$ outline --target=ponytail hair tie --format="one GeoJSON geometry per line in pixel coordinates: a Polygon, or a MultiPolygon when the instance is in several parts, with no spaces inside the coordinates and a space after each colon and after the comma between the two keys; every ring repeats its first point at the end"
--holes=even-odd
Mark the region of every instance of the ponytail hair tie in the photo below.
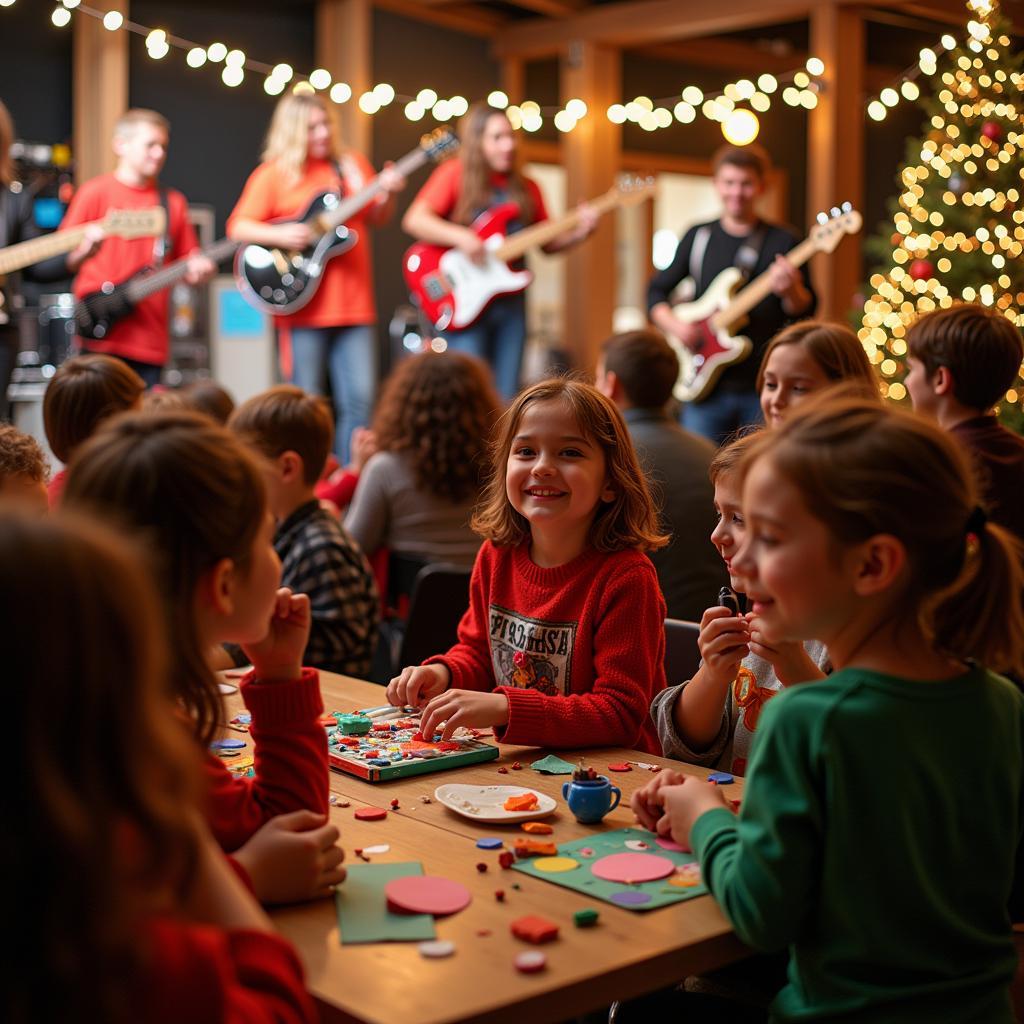
{"type": "Polygon", "coordinates": [[[984,509],[980,506],[975,506],[970,514],[966,524],[966,533],[978,535],[984,528],[988,520],[988,516],[984,509]]]}

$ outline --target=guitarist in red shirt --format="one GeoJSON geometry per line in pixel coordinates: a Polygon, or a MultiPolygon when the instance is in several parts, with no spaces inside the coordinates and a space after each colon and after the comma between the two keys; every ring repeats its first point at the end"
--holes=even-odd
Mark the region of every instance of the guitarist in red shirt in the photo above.
{"type": "MultiPolygon", "coordinates": [[[[61,225],[62,229],[102,218],[108,209],[132,209],[158,206],[165,202],[168,215],[166,234],[160,238],[106,239],[96,255],[81,261],[74,253],[67,259],[70,272],[77,272],[73,291],[79,299],[100,289],[107,283],[119,284],[140,270],[155,263],[164,263],[197,253],[198,241],[188,218],[188,204],[181,192],[160,187],[157,180],[166,160],[169,138],[169,122],[158,112],[139,108],[127,111],[115,125],[113,147],[119,161],[114,172],[88,181],[76,191],[61,225]]],[[[81,350],[115,355],[130,365],[150,387],[158,383],[169,353],[168,329],[169,293],[163,290],[142,300],[130,315],[116,323],[103,339],[81,339],[81,350]]],[[[199,254],[191,255],[185,282],[194,285],[207,281],[216,271],[216,264],[199,254]]]]}
{"type": "MultiPolygon", "coordinates": [[[[402,228],[420,241],[461,250],[471,258],[480,258],[485,251],[483,239],[469,226],[480,214],[497,205],[510,201],[519,204],[521,218],[509,225],[510,232],[548,219],[540,187],[518,170],[516,136],[505,112],[480,102],[471,107],[460,125],[461,148],[458,157],[438,165],[403,216],[402,228]]],[[[461,330],[440,331],[453,348],[482,358],[493,370],[500,393],[508,401],[517,393],[526,335],[525,298],[523,292],[494,299],[475,323],[461,330]]],[[[584,240],[596,227],[597,215],[583,203],[579,224],[542,247],[547,254],[562,251],[584,240]]]]}
{"type": "Polygon", "coordinates": [[[746,359],[726,367],[706,398],[684,404],[681,418],[683,426],[719,444],[741,428],[760,422],[761,412],[755,381],[762,353],[769,340],[788,322],[813,315],[816,303],[806,265],[798,271],[784,255],[800,241],[785,228],[760,220],[755,207],[765,188],[766,160],[755,148],[726,146],[715,153],[713,183],[723,210],[718,220],[690,228],[682,237],[671,265],[653,276],[647,289],[650,320],[669,336],[697,353],[701,343],[701,326],[680,321],[673,313],[670,296],[684,278],[693,278],[697,299],[723,269],[737,265],[750,280],[770,268],[773,293],[751,309],[748,323],[737,332],[749,338],[754,349],[746,359]]]}

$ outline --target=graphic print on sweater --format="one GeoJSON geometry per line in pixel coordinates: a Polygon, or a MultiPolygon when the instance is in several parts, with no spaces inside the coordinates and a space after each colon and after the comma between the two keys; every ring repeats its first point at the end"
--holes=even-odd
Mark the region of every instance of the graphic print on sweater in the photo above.
{"type": "Polygon", "coordinates": [[[567,696],[571,691],[571,666],[577,626],[576,622],[550,622],[528,617],[492,604],[489,609],[490,619],[489,637],[496,685],[535,689],[548,696],[567,696]]]}

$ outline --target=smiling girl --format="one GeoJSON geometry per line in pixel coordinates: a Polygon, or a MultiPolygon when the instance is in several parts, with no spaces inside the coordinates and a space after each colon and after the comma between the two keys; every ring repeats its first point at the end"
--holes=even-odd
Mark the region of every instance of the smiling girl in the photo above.
{"type": "Polygon", "coordinates": [[[459,726],[492,727],[501,742],[559,747],[622,746],[654,752],[660,750],[647,711],[652,695],[666,685],[663,667],[665,606],[652,563],[644,554],[667,541],[658,532],[656,514],[623,419],[613,403],[587,383],[555,378],[524,391],[499,423],[492,449],[492,474],[473,525],[485,539],[472,574],[469,608],[460,625],[458,645],[418,667],[407,667],[387,688],[391,704],[423,706],[422,733],[429,736],[445,721],[444,738],[459,726]]]}

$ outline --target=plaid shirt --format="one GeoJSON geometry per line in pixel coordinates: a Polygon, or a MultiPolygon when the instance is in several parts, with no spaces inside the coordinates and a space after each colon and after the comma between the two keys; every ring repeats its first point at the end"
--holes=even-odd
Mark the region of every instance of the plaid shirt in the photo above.
{"type": "MultiPolygon", "coordinates": [[[[312,500],[297,509],[277,527],[273,545],[282,562],[281,585],[308,596],[311,604],[312,626],[303,661],[305,665],[364,679],[369,671],[378,635],[379,603],[375,581],[366,559],[357,545],[334,517],[321,508],[317,500],[312,500]]],[[[227,649],[238,665],[249,661],[239,647],[231,645],[227,649]]]]}

